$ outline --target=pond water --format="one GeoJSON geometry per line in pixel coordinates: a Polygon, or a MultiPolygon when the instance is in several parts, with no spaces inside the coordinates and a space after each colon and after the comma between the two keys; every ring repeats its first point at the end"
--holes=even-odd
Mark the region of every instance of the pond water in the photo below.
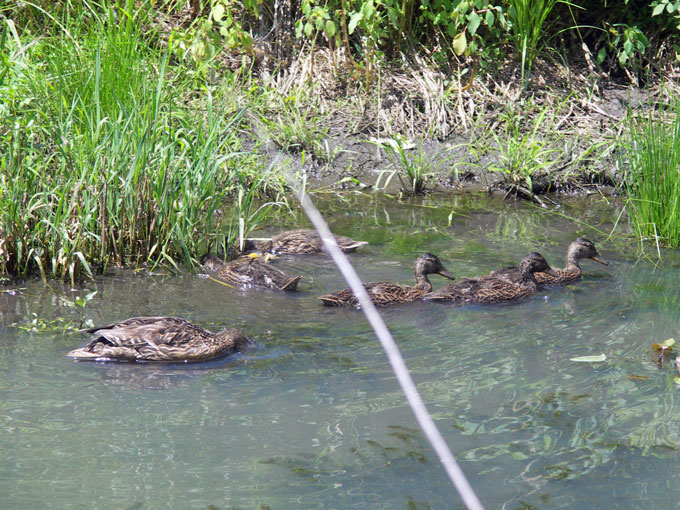
{"type": "MultiPolygon", "coordinates": [[[[457,509],[463,506],[413,418],[380,347],[360,311],[322,308],[314,296],[346,286],[328,257],[281,257],[276,264],[287,272],[303,274],[298,293],[230,289],[194,275],[168,275],[114,271],[77,289],[31,282],[0,292],[0,491],[3,508],[168,509],[302,508],[327,509],[457,509]],[[197,365],[113,364],[74,362],[63,355],[88,339],[73,330],[81,319],[98,325],[138,315],[178,315],[215,331],[227,326],[239,326],[260,345],[255,352],[197,365]],[[65,303],[98,291],[81,310],[65,303]]],[[[637,258],[635,242],[605,239],[620,213],[616,205],[598,200],[569,199],[555,216],[524,204],[480,196],[447,196],[408,202],[357,197],[335,202],[318,197],[334,231],[372,243],[350,258],[364,280],[412,281],[412,265],[419,252],[433,251],[457,277],[476,275],[519,260],[527,251],[537,250],[561,268],[566,247],[578,234],[591,238],[611,264],[606,267],[584,260],[582,280],[566,287],[541,291],[530,299],[513,305],[456,307],[421,302],[382,309],[384,318],[403,354],[429,410],[486,508],[678,508],[680,457],[680,395],[670,357],[659,366],[650,345],[676,335],[679,323],[680,258],[675,250],[664,252],[661,268],[637,258]],[[606,353],[605,363],[576,363],[569,358],[606,353]]],[[[261,231],[262,235],[308,223],[287,218],[261,231]]],[[[434,275],[435,289],[447,282],[434,275]]]]}

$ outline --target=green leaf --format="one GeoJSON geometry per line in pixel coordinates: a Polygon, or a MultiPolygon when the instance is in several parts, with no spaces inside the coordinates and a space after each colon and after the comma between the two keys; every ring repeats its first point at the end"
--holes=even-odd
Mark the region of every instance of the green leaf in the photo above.
{"type": "Polygon", "coordinates": [[[337,29],[335,24],[332,20],[327,20],[325,26],[325,30],[326,34],[330,37],[332,37],[337,33],[337,29]]]}
{"type": "Polygon", "coordinates": [[[488,27],[492,27],[495,21],[495,16],[492,10],[488,10],[486,13],[485,18],[485,22],[488,27]]]}
{"type": "Polygon", "coordinates": [[[362,11],[363,13],[365,18],[370,19],[375,11],[375,6],[373,1],[371,0],[370,0],[363,4],[362,11]]]}
{"type": "Polygon", "coordinates": [[[662,3],[661,3],[654,7],[652,14],[652,17],[656,16],[662,13],[665,7],[666,6],[662,3]]]}
{"type": "Polygon", "coordinates": [[[356,27],[359,22],[363,17],[363,15],[361,11],[357,12],[355,12],[351,17],[348,26],[348,34],[352,34],[356,27]]]}
{"type": "Polygon", "coordinates": [[[453,42],[453,48],[455,52],[458,56],[462,55],[465,51],[467,44],[465,32],[460,32],[454,37],[453,42]]]}
{"type": "Polygon", "coordinates": [[[570,358],[570,361],[581,362],[595,363],[596,362],[602,362],[606,360],[606,355],[604,354],[599,354],[601,355],[584,356],[572,358],[570,358]]]}
{"type": "Polygon", "coordinates": [[[607,53],[605,48],[604,47],[599,49],[597,56],[597,61],[598,65],[603,64],[601,63],[605,60],[606,56],[607,53]]]}
{"type": "Polygon", "coordinates": [[[309,37],[310,37],[312,33],[313,29],[313,25],[311,23],[307,22],[304,27],[304,31],[308,38],[309,37]]]}
{"type": "Polygon", "coordinates": [[[627,55],[630,56],[632,55],[634,51],[634,47],[633,42],[629,39],[624,42],[623,47],[624,50],[627,55]]]}
{"type": "Polygon", "coordinates": [[[468,30],[471,36],[474,36],[478,28],[481,23],[481,17],[474,11],[468,16],[468,30]]]}
{"type": "Polygon", "coordinates": [[[217,3],[213,8],[211,12],[213,18],[216,22],[220,22],[222,19],[224,15],[225,11],[224,5],[220,3],[217,3]]]}

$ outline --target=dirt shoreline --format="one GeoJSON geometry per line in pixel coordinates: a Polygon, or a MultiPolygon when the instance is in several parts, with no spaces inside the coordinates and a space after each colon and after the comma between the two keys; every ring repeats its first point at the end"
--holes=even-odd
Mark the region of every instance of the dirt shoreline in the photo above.
{"type": "MultiPolygon", "coordinates": [[[[312,148],[299,145],[284,146],[271,140],[262,145],[270,161],[283,154],[291,169],[305,168],[311,187],[346,189],[373,189],[382,187],[390,173],[401,165],[379,145],[401,140],[404,158],[417,160],[425,169],[427,190],[462,192],[489,191],[526,199],[551,193],[614,195],[622,179],[615,145],[628,126],[627,119],[631,112],[644,108],[664,92],[658,85],[645,89],[627,83],[617,82],[591,69],[570,69],[539,59],[535,67],[531,86],[526,89],[521,86],[518,65],[512,61],[505,62],[502,76],[476,76],[472,87],[465,91],[445,93],[446,77],[432,70],[419,69],[433,88],[420,87],[413,71],[398,69],[383,78],[380,88],[367,98],[366,93],[339,82],[321,62],[315,62],[315,80],[323,86],[322,91],[300,108],[303,115],[314,116],[317,108],[324,112],[326,133],[318,141],[324,155],[318,157],[312,148]],[[521,143],[535,142],[543,152],[539,167],[528,180],[502,168],[510,150],[503,144],[515,143],[518,156],[522,152],[521,143]]],[[[291,92],[292,83],[305,82],[303,58],[296,69],[289,69],[287,79],[278,82],[282,96],[291,92]]],[[[386,190],[399,193],[398,171],[386,190]]]]}

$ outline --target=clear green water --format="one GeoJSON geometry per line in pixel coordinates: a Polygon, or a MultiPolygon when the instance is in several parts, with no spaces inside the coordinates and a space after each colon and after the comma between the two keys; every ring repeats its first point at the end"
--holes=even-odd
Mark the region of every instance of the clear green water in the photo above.
{"type": "MultiPolygon", "coordinates": [[[[394,509],[461,508],[458,497],[416,425],[381,350],[359,311],[322,308],[313,296],[345,286],[329,260],[323,257],[280,258],[276,263],[287,272],[305,274],[298,294],[229,289],[194,275],[176,276],[114,272],[77,290],[28,282],[18,292],[0,292],[0,507],[19,510],[41,508],[123,509],[348,508],[394,509]],[[78,321],[78,314],[61,300],[98,292],[82,311],[85,319],[100,324],[137,315],[179,315],[214,330],[239,325],[261,346],[256,352],[201,365],[176,366],[76,363],[63,354],[87,341],[84,335],[56,330],[63,321],[78,321]]],[[[634,246],[611,241],[574,221],[546,214],[525,205],[478,197],[450,197],[415,203],[353,199],[347,203],[323,203],[335,231],[372,242],[352,259],[364,279],[411,282],[413,262],[420,251],[435,252],[455,275],[470,276],[516,261],[529,250],[537,250],[561,267],[566,245],[579,234],[593,239],[611,266],[584,261],[584,279],[568,287],[543,291],[520,305],[458,308],[432,303],[417,303],[384,309],[384,316],[437,423],[486,508],[677,508],[680,492],[680,395],[670,361],[658,366],[649,345],[679,335],[680,256],[666,251],[662,268],[636,259],[634,246]],[[568,358],[603,353],[609,357],[603,364],[574,363],[568,358]]],[[[574,200],[561,211],[608,232],[619,214],[615,206],[591,200],[574,200]]],[[[298,225],[290,223],[263,230],[263,234],[298,225]]],[[[434,276],[435,288],[445,282],[434,276]]]]}

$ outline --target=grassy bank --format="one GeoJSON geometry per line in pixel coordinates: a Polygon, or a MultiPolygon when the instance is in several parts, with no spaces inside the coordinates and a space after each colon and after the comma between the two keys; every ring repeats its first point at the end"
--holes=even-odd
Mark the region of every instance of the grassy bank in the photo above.
{"type": "Polygon", "coordinates": [[[620,142],[621,167],[625,169],[622,186],[624,190],[630,215],[637,232],[640,237],[657,245],[676,247],[680,246],[680,100],[674,93],[667,100],[650,104],[646,112],[631,116],[628,121],[628,134],[620,142]]]}
{"type": "MultiPolygon", "coordinates": [[[[621,168],[631,166],[623,187],[641,236],[653,236],[643,225],[653,225],[654,235],[671,244],[677,232],[659,234],[660,224],[676,225],[678,218],[647,219],[644,212],[671,202],[659,195],[670,176],[651,176],[634,168],[663,166],[666,156],[633,152],[622,133],[632,133],[632,144],[652,148],[644,143],[649,134],[653,140],[658,132],[654,126],[677,126],[678,108],[661,109],[665,112],[660,121],[655,103],[636,105],[624,98],[613,110],[604,85],[625,70],[626,79],[639,85],[642,56],[648,48],[636,31],[621,32],[619,39],[601,45],[596,64],[557,65],[573,56],[540,43],[543,29],[552,38],[565,28],[565,12],[550,1],[539,12],[522,11],[518,2],[474,5],[445,29],[454,31],[447,47],[436,21],[425,12],[411,35],[422,37],[420,45],[402,38],[409,24],[388,16],[394,5],[347,3],[361,9],[341,15],[330,3],[320,10],[305,2],[286,39],[280,32],[276,40],[257,39],[256,20],[271,22],[261,5],[217,1],[190,16],[188,8],[177,2],[150,3],[131,0],[53,4],[44,1],[0,8],[0,276],[39,275],[74,280],[110,265],[191,268],[205,250],[223,250],[257,225],[273,204],[286,203],[282,173],[270,162],[279,150],[289,154],[295,163],[321,173],[330,164],[343,186],[363,183],[355,168],[378,167],[374,159],[361,161],[341,141],[350,135],[384,154],[381,182],[400,182],[405,193],[422,192],[439,183],[458,185],[467,177],[517,197],[533,198],[536,193],[621,181],[625,171],[615,169],[611,153],[628,154],[621,168]],[[464,141],[434,152],[420,140],[445,140],[456,134],[464,141]],[[626,122],[627,115],[650,111],[645,121],[626,122]],[[336,37],[348,21],[355,33],[336,37]],[[385,47],[390,29],[398,48],[385,47]],[[426,42],[438,51],[421,51],[426,42]],[[611,67],[611,58],[618,57],[619,68],[611,67]],[[610,73],[605,80],[604,66],[610,61],[610,73]]],[[[676,150],[671,142],[656,143],[659,151],[676,150]]],[[[663,63],[665,70],[675,70],[669,51],[663,63]]],[[[644,78],[657,84],[664,72],[644,78]]]]}
{"type": "Polygon", "coordinates": [[[0,80],[0,275],[24,276],[35,271],[46,277],[75,279],[110,265],[193,265],[202,252],[216,245],[224,247],[250,227],[262,211],[251,211],[253,199],[265,189],[275,199],[282,189],[282,181],[266,171],[263,160],[244,150],[238,134],[244,111],[233,81],[225,80],[211,87],[189,67],[171,64],[169,53],[151,48],[142,33],[140,20],[113,9],[96,13],[83,11],[80,18],[53,22],[53,33],[37,38],[26,31],[20,34],[12,20],[3,23],[0,49],[4,64],[0,80]]]}

